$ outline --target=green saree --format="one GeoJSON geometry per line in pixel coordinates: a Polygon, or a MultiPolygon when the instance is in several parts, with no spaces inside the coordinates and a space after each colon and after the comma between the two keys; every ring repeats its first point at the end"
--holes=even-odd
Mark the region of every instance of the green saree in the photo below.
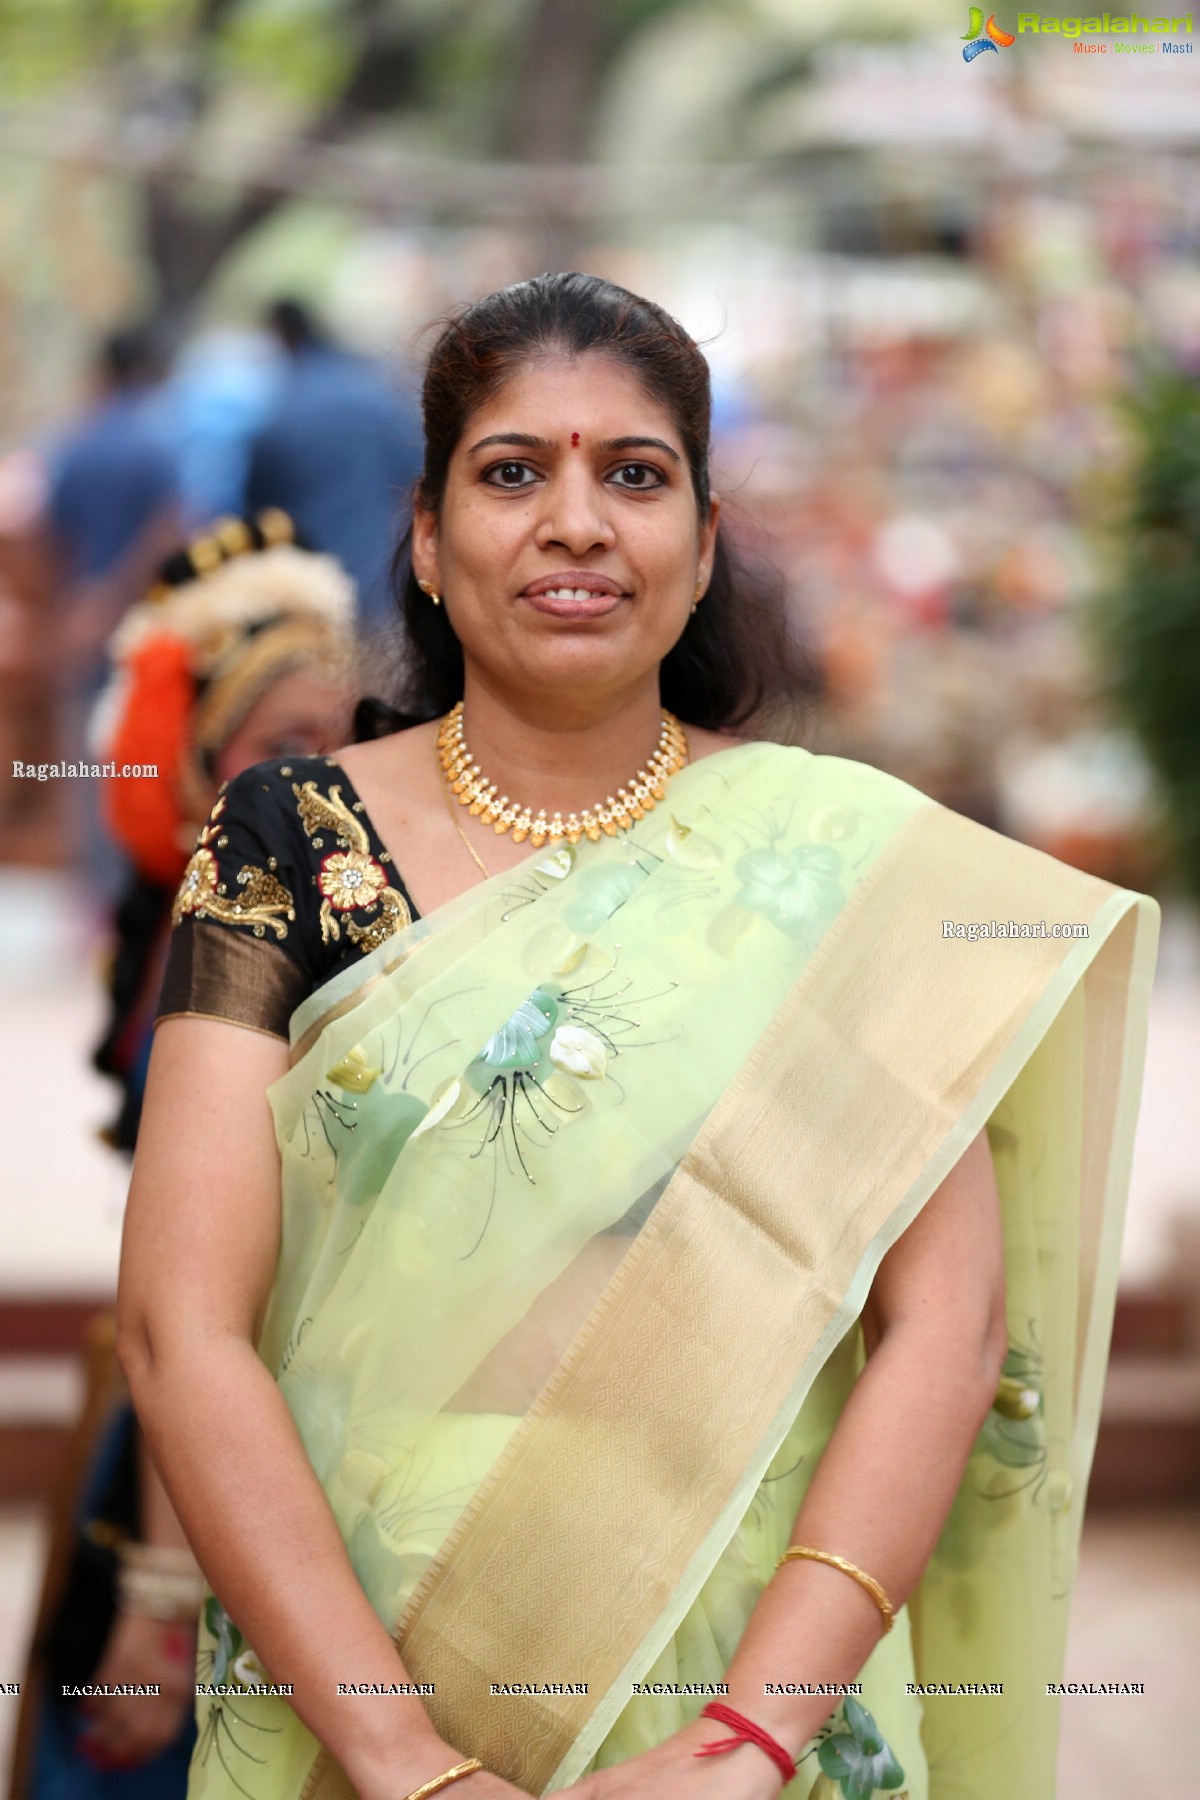
{"type": "MultiPolygon", "coordinates": [[[[925,1577],[803,1755],[787,1794],[944,1800],[1045,1800],[1054,1793],[1055,1698],[1112,1313],[1157,920],[1154,903],[1085,876],[957,817],[873,769],[755,742],[689,765],[633,832],[530,859],[401,932],[302,1004],[292,1019],[292,1067],[270,1092],[283,1168],[283,1242],[259,1354],[277,1376],[363,1585],[448,1741],[536,1795],[656,1744],[699,1710],[720,1680],[864,1360],[860,1315],[878,1264],[982,1127],[988,1128],[1003,1204],[1010,1350],[1003,1379],[925,1577]],[[955,937],[957,922],[1006,928],[955,937]]],[[[282,1698],[249,1692],[263,1670],[215,1598],[207,1602],[197,1682],[236,1690],[202,1698],[190,1800],[348,1800],[350,1785],[282,1698]]]]}

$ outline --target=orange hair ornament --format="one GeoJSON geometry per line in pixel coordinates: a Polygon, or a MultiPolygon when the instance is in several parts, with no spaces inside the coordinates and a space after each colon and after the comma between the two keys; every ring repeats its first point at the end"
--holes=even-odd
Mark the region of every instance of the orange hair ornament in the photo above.
{"type": "Polygon", "coordinates": [[[178,783],[188,751],[190,722],[195,696],[191,645],[165,630],[148,635],[131,652],[126,663],[127,697],[116,729],[106,749],[109,759],[120,765],[156,765],[156,775],[113,780],[105,784],[108,821],[115,836],[144,876],[168,886],[177,882],[187,862],[191,844],[180,842],[181,814],[178,783]]]}

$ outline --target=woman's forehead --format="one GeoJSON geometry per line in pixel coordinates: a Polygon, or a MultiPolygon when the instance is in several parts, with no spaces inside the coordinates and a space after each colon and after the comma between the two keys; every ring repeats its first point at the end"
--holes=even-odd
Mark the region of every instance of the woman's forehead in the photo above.
{"type": "Polygon", "coordinates": [[[523,364],[471,414],[463,430],[462,447],[467,450],[479,437],[505,430],[570,442],[576,432],[582,440],[651,433],[679,444],[679,433],[667,407],[648,391],[637,373],[612,355],[595,352],[572,356],[553,354],[540,356],[523,364]]]}

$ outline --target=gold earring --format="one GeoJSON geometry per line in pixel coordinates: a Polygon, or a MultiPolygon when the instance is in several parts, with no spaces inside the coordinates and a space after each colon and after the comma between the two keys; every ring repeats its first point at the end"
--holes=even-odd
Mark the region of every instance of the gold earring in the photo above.
{"type": "Polygon", "coordinates": [[[700,599],[704,590],[705,584],[703,579],[699,579],[696,584],[693,601],[691,608],[691,613],[695,614],[700,599]]]}
{"type": "Polygon", "coordinates": [[[441,596],[433,588],[431,584],[423,580],[418,580],[418,588],[429,597],[433,605],[437,606],[441,604],[441,596]]]}

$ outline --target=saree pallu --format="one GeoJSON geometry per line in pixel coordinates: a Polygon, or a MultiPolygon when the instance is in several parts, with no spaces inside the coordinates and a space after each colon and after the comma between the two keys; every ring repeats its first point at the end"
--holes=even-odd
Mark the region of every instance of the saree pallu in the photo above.
{"type": "MultiPolygon", "coordinates": [[[[281,1251],[259,1352],[276,1375],[365,1589],[446,1739],[535,1795],[658,1743],[699,1711],[734,1650],[864,1361],[861,1312],[880,1261],[982,1128],[988,1131],[1003,1209],[1009,1351],[998,1391],[923,1579],[803,1755],[787,1797],[903,1794],[914,1800],[1043,1800],[1053,1794],[1058,1680],[1111,1321],[1157,925],[1154,903],[1086,876],[964,820],[871,768],[754,742],[689,765],[630,833],[531,857],[396,936],[302,1005],[292,1020],[292,1067],[270,1092],[284,1172],[281,1251]]],[[[349,1800],[348,1781],[281,1698],[249,1693],[264,1671],[217,1600],[208,1600],[197,1681],[235,1690],[201,1701],[191,1800],[349,1800]]],[[[780,1682],[822,1682],[811,1668],[778,1670],[780,1682]]]]}

